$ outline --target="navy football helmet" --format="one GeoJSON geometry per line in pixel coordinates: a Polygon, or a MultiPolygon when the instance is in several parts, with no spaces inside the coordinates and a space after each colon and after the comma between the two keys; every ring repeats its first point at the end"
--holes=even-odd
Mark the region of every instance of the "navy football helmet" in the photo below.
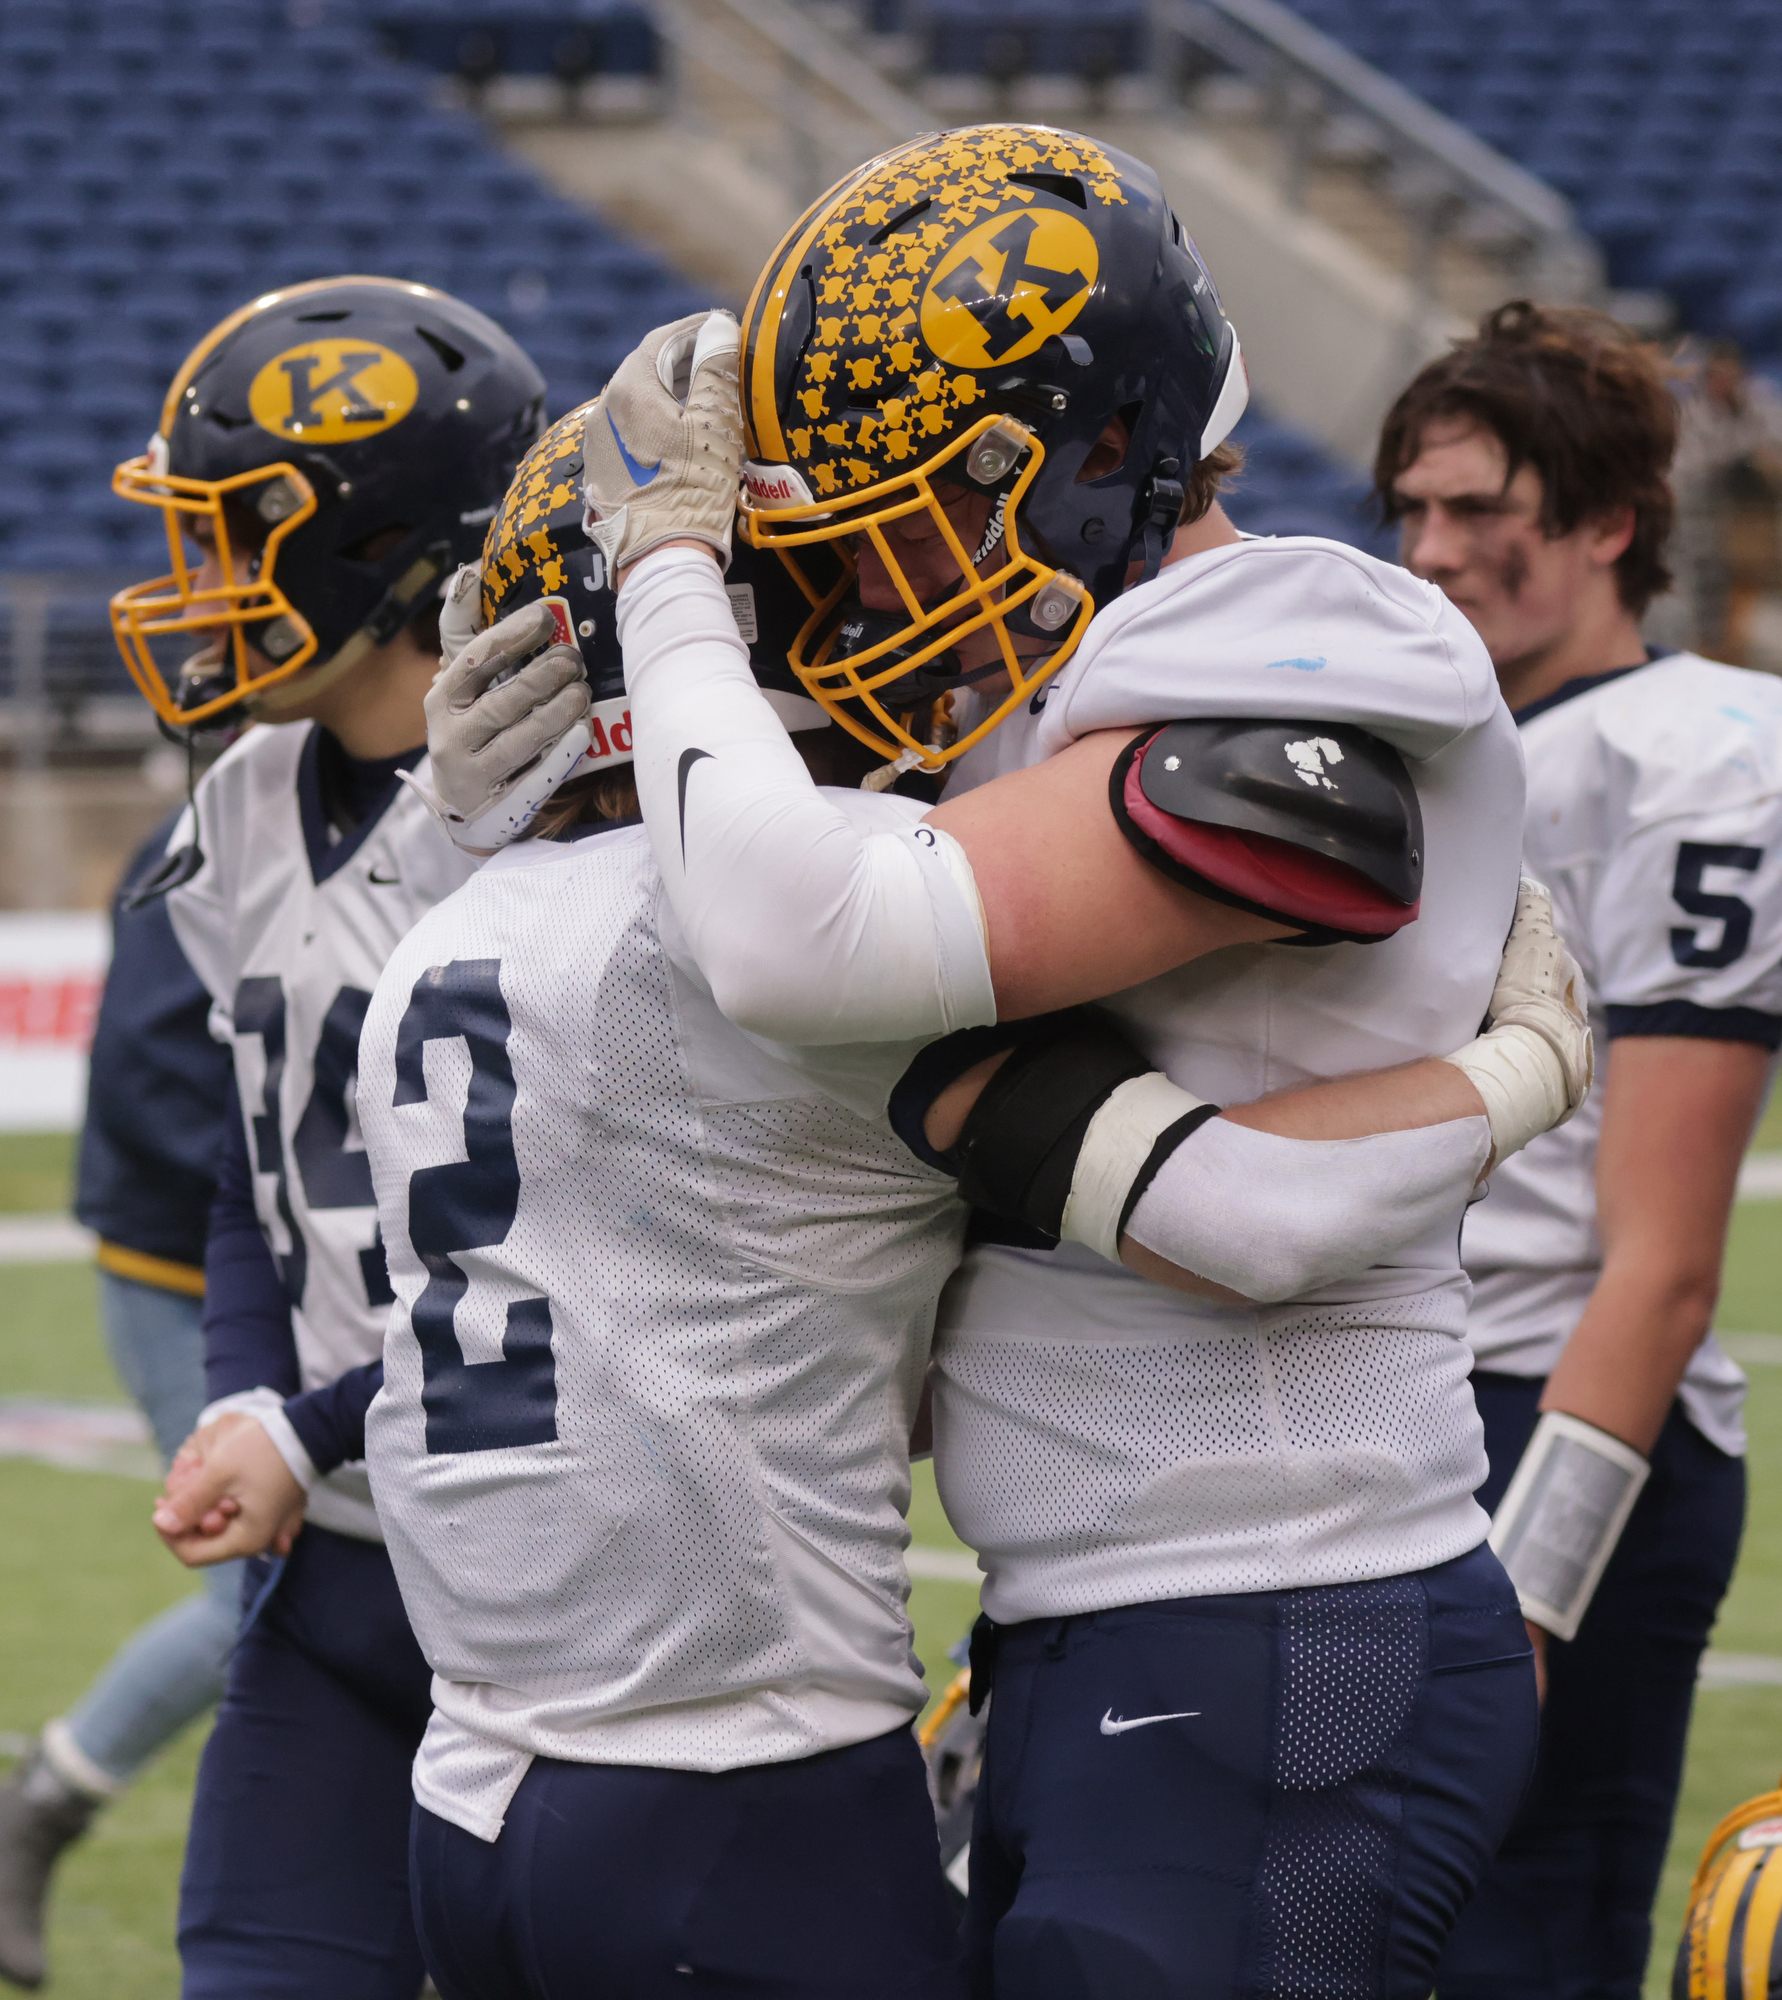
{"type": "MultiPolygon", "coordinates": [[[[615,611],[603,556],[587,534],[583,483],[583,435],[598,398],[558,419],[526,456],[488,529],[480,565],[481,611],[485,626],[546,597],[561,599],[582,657],[593,700],[590,749],[574,776],[632,761],[631,731],[615,611]]],[[[739,546],[724,583],[755,677],[789,730],[827,727],[830,717],[804,690],[787,663],[787,644],[803,620],[806,603],[789,573],[774,555],[739,546]]]]}
{"type": "Polygon", "coordinates": [[[790,231],[759,281],[743,318],[742,386],[748,454],[742,531],[755,546],[776,551],[799,581],[807,612],[791,653],[798,678],[852,732],[885,756],[935,769],[976,743],[1070,655],[1097,606],[1120,594],[1135,559],[1154,573],[1178,521],[1189,471],[1229,435],[1248,398],[1239,345],[1206,269],[1149,166],[1084,137],[1046,127],[996,123],[927,136],[878,157],[837,184],[790,231]],[[947,747],[919,739],[920,708],[958,685],[1006,673],[1010,692],[947,747]],[[892,522],[945,548],[946,587],[917,591],[883,531],[892,522]],[[853,572],[868,547],[886,571],[900,608],[863,607],[853,572]],[[1119,463],[1088,462],[1116,418],[1130,440],[1119,463]],[[812,562],[816,551],[844,560],[840,580],[827,583],[812,562]],[[982,660],[962,669],[955,649],[977,634],[982,660]]]}
{"type": "Polygon", "coordinates": [[[148,451],[118,467],[112,482],[119,495],[164,511],[172,570],[113,598],[112,623],[128,669],[164,724],[198,727],[246,703],[274,715],[286,682],[305,695],[387,641],[430,600],[458,564],[474,556],[519,462],[543,429],[545,381],[521,347],[495,323],[456,299],[417,283],[358,276],[309,282],[260,297],[231,315],[198,344],[174,378],[148,451]],[[170,677],[154,652],[154,640],[213,637],[223,627],[225,644],[201,649],[170,677]],[[223,580],[202,586],[187,541],[214,551],[223,580]]]}

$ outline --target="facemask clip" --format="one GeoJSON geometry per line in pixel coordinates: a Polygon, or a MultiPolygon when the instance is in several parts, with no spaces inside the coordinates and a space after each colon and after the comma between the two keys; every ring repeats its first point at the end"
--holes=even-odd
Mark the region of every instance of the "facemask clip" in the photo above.
{"type": "Polygon", "coordinates": [[[1047,635],[1058,632],[1072,619],[1087,596],[1086,586],[1070,573],[1060,571],[1048,580],[1027,606],[1028,620],[1036,630],[1047,635]]]}
{"type": "Polygon", "coordinates": [[[1033,433],[1013,418],[1005,417],[974,441],[967,454],[965,467],[968,477],[977,485],[991,487],[1001,481],[1033,443],[1033,433]]]}

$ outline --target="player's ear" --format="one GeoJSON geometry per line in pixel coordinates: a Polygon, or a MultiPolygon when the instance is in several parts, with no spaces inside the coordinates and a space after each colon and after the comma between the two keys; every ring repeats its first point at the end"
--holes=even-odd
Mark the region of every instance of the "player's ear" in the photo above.
{"type": "Polygon", "coordinates": [[[1595,518],[1589,525],[1591,561],[1598,567],[1607,568],[1618,562],[1631,543],[1635,532],[1636,518],[1632,507],[1615,509],[1595,518]]]}

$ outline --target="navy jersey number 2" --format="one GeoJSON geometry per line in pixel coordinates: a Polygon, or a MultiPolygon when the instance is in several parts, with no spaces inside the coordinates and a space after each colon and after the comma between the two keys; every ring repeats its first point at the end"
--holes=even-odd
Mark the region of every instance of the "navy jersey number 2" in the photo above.
{"type": "Polygon", "coordinates": [[[411,1246],[430,1275],[410,1314],[423,1363],[427,1447],[430,1453],[475,1452],[556,1440],[556,1391],[549,1300],[537,1296],[509,1302],[501,1360],[467,1363],[455,1331],[455,1313],[471,1282],[451,1253],[497,1246],[505,1240],[517,1213],[521,1181],[511,1133],[515,1088],[508,1048],[512,1022],[499,985],[500,960],[479,958],[432,967],[417,980],[397,1034],[393,1105],[427,1101],[423,1056],[427,1042],[463,1038],[470,1054],[471,1074],[463,1119],[466,1159],[418,1169],[408,1179],[408,1229],[411,1246]]]}

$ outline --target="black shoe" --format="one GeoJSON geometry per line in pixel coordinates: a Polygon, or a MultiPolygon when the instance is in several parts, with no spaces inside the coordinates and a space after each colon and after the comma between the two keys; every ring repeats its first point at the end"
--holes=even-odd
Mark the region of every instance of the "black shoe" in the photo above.
{"type": "Polygon", "coordinates": [[[43,1936],[44,1909],[51,1875],[63,1851],[86,1832],[102,1801],[68,1787],[45,1761],[40,1745],[34,1744],[0,1789],[0,1979],[29,1990],[42,1986],[46,1976],[43,1936]]]}

